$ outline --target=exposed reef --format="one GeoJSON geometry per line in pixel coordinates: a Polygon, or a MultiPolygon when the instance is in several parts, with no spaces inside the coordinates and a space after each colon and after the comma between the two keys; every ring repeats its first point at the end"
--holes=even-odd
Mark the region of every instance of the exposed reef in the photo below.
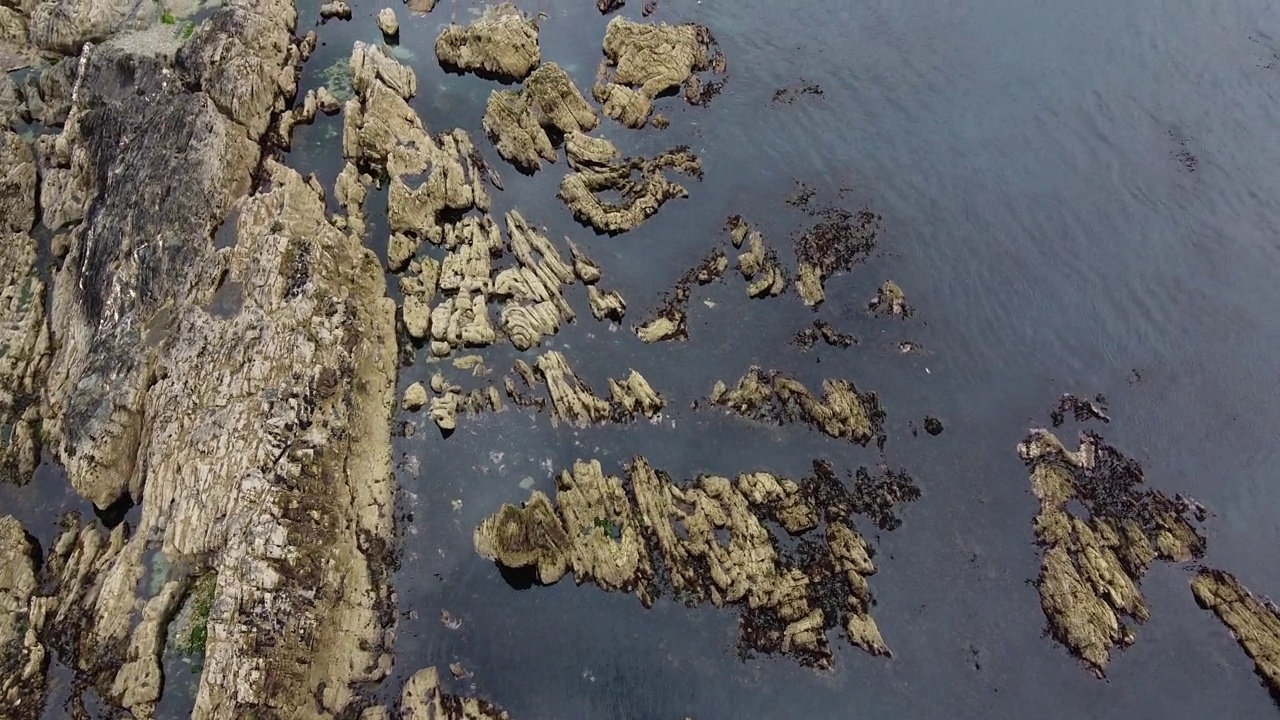
{"type": "Polygon", "coordinates": [[[1203,567],[1191,582],[1191,588],[1198,604],[1216,615],[1230,631],[1243,650],[1255,662],[1255,670],[1274,698],[1280,701],[1280,611],[1274,603],[1257,598],[1230,573],[1203,567]]]}
{"type": "Polygon", "coordinates": [[[835,273],[850,270],[853,265],[866,259],[875,247],[880,225],[880,216],[865,209],[856,213],[837,207],[832,207],[812,212],[822,219],[798,237],[795,244],[795,251],[798,263],[797,269],[796,288],[803,302],[809,306],[817,306],[825,300],[825,281],[835,273]]]}
{"type": "Polygon", "coordinates": [[[677,25],[638,23],[616,16],[608,25],[603,44],[605,57],[600,66],[592,93],[606,115],[632,128],[644,127],[650,115],[656,97],[683,86],[687,100],[696,104],[705,104],[720,90],[723,80],[704,84],[695,73],[707,71],[723,74],[728,68],[707,28],[692,24],[677,25]]]}
{"type": "Polygon", "coordinates": [[[753,365],[731,389],[723,381],[717,381],[709,397],[710,403],[752,420],[775,423],[804,423],[832,437],[864,445],[880,433],[885,414],[876,394],[872,392],[860,393],[851,382],[841,379],[823,380],[823,396],[819,398],[798,381],[777,371],[765,372],[753,365]]]}
{"type": "Polygon", "coordinates": [[[687,271],[676,283],[672,290],[666,296],[654,316],[635,327],[634,331],[641,340],[648,343],[687,338],[687,307],[694,284],[706,285],[722,277],[728,266],[728,258],[722,250],[715,248],[697,265],[687,271]]]}
{"type": "Polygon", "coordinates": [[[797,482],[765,472],[743,473],[735,480],[706,474],[687,484],[678,484],[637,456],[626,469],[626,479],[605,475],[599,461],[578,461],[556,479],[556,502],[537,490],[522,506],[505,505],[476,529],[474,539],[477,552],[507,568],[531,570],[542,584],[556,583],[571,571],[577,583],[591,582],[606,590],[634,592],[647,608],[665,591],[687,604],[741,605],[739,651],[788,654],[806,665],[829,667],[833,659],[826,632],[841,625],[851,643],[873,654],[890,654],[870,611],[873,602],[866,579],[876,571],[868,546],[849,521],[854,502],[826,463],[815,463],[816,477],[797,482]],[[799,552],[793,556],[783,551],[765,522],[775,522],[798,539],[799,552]]]}
{"type": "Polygon", "coordinates": [[[914,309],[907,301],[905,294],[900,286],[893,279],[888,279],[878,288],[876,297],[868,302],[868,309],[872,311],[885,316],[905,318],[911,317],[914,313],[914,309]]]}
{"type": "Polygon", "coordinates": [[[812,349],[820,340],[831,347],[844,348],[857,344],[857,339],[851,334],[841,332],[825,320],[816,319],[812,325],[797,332],[791,342],[805,350],[812,349]]]}
{"type": "Polygon", "coordinates": [[[1043,551],[1037,587],[1048,626],[1053,636],[1101,678],[1114,650],[1134,643],[1135,635],[1124,619],[1144,623],[1150,615],[1139,584],[1153,561],[1186,562],[1203,556],[1206,542],[1186,517],[1184,505],[1144,486],[1142,468],[1091,432],[1081,433],[1079,450],[1069,452],[1056,437],[1045,430],[1033,430],[1017,451],[1030,470],[1032,490],[1040,501],[1040,510],[1034,521],[1036,541],[1043,551]],[[1076,503],[1083,508],[1084,518],[1071,509],[1076,503]]]}
{"type": "Polygon", "coordinates": [[[541,161],[556,162],[555,140],[569,133],[586,132],[595,128],[599,118],[566,73],[556,63],[547,63],[534,70],[520,91],[496,90],[490,94],[482,125],[501,156],[528,173],[540,169],[541,161]]]}
{"type": "Polygon", "coordinates": [[[631,230],[656,213],[663,203],[674,198],[686,198],[689,192],[682,186],[666,179],[663,171],[669,169],[701,179],[701,160],[688,147],[678,147],[651,158],[636,157],[617,160],[620,154],[612,144],[605,140],[571,132],[565,139],[570,164],[575,170],[564,177],[560,185],[559,197],[571,210],[575,218],[603,233],[615,234],[631,230]],[[616,193],[620,198],[619,203],[598,197],[605,193],[616,193]]]}
{"type": "Polygon", "coordinates": [[[435,53],[441,65],[448,69],[471,72],[508,81],[524,80],[540,63],[537,25],[512,4],[504,3],[495,7],[487,8],[481,16],[468,25],[449,24],[438,37],[435,46],[435,53]]]}
{"type": "Polygon", "coordinates": [[[653,420],[665,405],[665,401],[638,372],[632,369],[626,379],[609,379],[610,396],[607,400],[596,395],[573,371],[562,354],[556,351],[547,351],[539,356],[532,366],[518,359],[514,367],[516,378],[508,377],[505,382],[506,392],[510,400],[519,406],[549,409],[553,425],[566,424],[582,427],[604,422],[625,422],[642,415],[653,420]],[[533,390],[545,385],[547,399],[532,395],[533,390]]]}

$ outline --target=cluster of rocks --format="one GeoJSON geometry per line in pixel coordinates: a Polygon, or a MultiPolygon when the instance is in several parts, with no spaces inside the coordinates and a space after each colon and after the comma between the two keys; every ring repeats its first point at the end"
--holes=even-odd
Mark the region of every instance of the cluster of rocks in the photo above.
{"type": "Polygon", "coordinates": [[[1034,521],[1036,542],[1042,549],[1041,569],[1037,584],[1043,610],[1053,636],[1101,677],[1114,649],[1132,644],[1136,638],[1125,619],[1141,623],[1148,619],[1149,611],[1139,585],[1142,577],[1154,561],[1187,562],[1203,556],[1206,541],[1185,516],[1183,505],[1145,486],[1140,466],[1091,432],[1081,433],[1079,450],[1069,451],[1052,432],[1035,429],[1018,447],[1018,453],[1029,468],[1032,489],[1041,504],[1034,521]],[[1088,515],[1080,518],[1070,507],[1078,503],[1088,515]]]}
{"type": "Polygon", "coordinates": [[[599,461],[578,461],[556,479],[556,502],[537,490],[522,506],[506,505],[478,526],[474,539],[476,551],[507,568],[528,570],[542,584],[556,583],[571,571],[577,583],[591,582],[606,590],[635,592],[647,608],[665,590],[687,604],[741,605],[740,646],[744,652],[784,653],[806,664],[829,668],[832,656],[827,631],[840,625],[851,643],[875,655],[890,653],[870,612],[872,601],[867,579],[876,570],[867,545],[848,518],[852,505],[833,473],[797,482],[765,472],[742,473],[735,479],[705,475],[682,486],[638,456],[626,469],[627,480],[604,474],[599,461]],[[776,523],[797,539],[801,549],[794,558],[783,553],[765,523],[776,523]]]}
{"type": "Polygon", "coordinates": [[[604,55],[592,92],[605,114],[629,127],[640,128],[648,122],[656,97],[681,87],[690,103],[701,104],[707,102],[719,91],[722,81],[704,83],[697,73],[710,72],[722,75],[727,72],[727,63],[707,28],[692,24],[677,25],[638,23],[617,16],[608,24],[603,44],[604,55]]]}
{"type": "Polygon", "coordinates": [[[547,351],[539,356],[532,366],[522,360],[517,360],[514,367],[515,377],[508,377],[505,381],[506,392],[510,400],[519,406],[545,409],[549,411],[553,425],[562,423],[582,427],[603,422],[625,422],[641,415],[653,420],[666,404],[665,400],[654,390],[639,372],[632,370],[626,378],[608,380],[609,399],[600,398],[575,374],[562,354],[556,351],[547,351]],[[545,386],[546,398],[534,395],[533,391],[540,386],[545,386]]]}
{"type": "Polygon", "coordinates": [[[823,396],[818,397],[800,382],[777,371],[765,372],[753,365],[731,389],[722,381],[716,382],[708,399],[711,404],[748,419],[779,424],[786,423],[804,423],[832,437],[864,445],[880,434],[885,414],[876,394],[872,392],[859,392],[852,382],[842,379],[823,380],[823,396]]]}

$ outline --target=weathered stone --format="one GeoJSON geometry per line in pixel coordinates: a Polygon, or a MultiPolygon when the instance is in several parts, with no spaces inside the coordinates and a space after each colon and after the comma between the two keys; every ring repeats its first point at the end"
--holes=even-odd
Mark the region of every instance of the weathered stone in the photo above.
{"type": "Polygon", "coordinates": [[[405,392],[401,403],[401,407],[409,411],[416,411],[426,405],[428,398],[425,386],[419,382],[415,382],[408,386],[405,392]]]}
{"type": "Polygon", "coordinates": [[[1197,602],[1201,607],[1211,611],[1224,623],[1245,652],[1255,662],[1255,670],[1274,696],[1280,699],[1280,610],[1271,602],[1258,599],[1232,575],[1223,571],[1205,568],[1200,570],[1190,585],[1197,602]]]}
{"type": "Polygon", "coordinates": [[[571,239],[568,243],[573,264],[574,272],[585,285],[593,285],[601,279],[602,273],[600,267],[579,248],[571,239]]]}
{"type": "Polygon", "coordinates": [[[383,8],[376,15],[375,22],[385,37],[390,38],[395,38],[399,33],[399,23],[392,8],[383,8]]]}
{"type": "Polygon", "coordinates": [[[1203,555],[1205,541],[1183,516],[1176,504],[1160,493],[1142,488],[1141,468],[1093,434],[1082,434],[1078,452],[1068,451],[1055,436],[1044,430],[1033,430],[1017,451],[1030,470],[1032,490],[1041,502],[1034,524],[1037,542],[1043,549],[1040,577],[1037,582],[1042,608],[1053,636],[1101,678],[1110,659],[1111,649],[1132,644],[1136,637],[1121,618],[1128,617],[1140,623],[1148,619],[1148,609],[1138,583],[1153,560],[1185,562],[1203,555]],[[1090,517],[1078,518],[1068,505],[1077,500],[1090,517]]]}
{"type": "MultiPolygon", "coordinates": [[[[626,302],[618,292],[610,290],[602,290],[596,285],[589,285],[587,288],[589,305],[593,316],[600,321],[607,319],[619,322],[623,319],[626,311],[626,302]]],[[[645,340],[650,343],[653,340],[645,340]]]]}
{"type": "Polygon", "coordinates": [[[37,590],[36,568],[34,563],[35,549],[19,522],[11,516],[0,516],[0,705],[15,718],[39,718],[42,709],[41,696],[44,683],[43,670],[47,652],[30,623],[31,601],[37,590]]]}
{"type": "Polygon", "coordinates": [[[310,90],[305,94],[302,104],[286,110],[280,114],[277,124],[275,141],[278,146],[286,150],[291,147],[292,134],[295,127],[300,124],[312,124],[319,108],[318,95],[315,90],[310,90]]]}
{"type": "Polygon", "coordinates": [[[547,584],[558,582],[569,569],[568,554],[572,546],[572,539],[566,532],[549,499],[539,491],[534,491],[531,497],[519,507],[504,505],[498,513],[484,520],[474,532],[474,544],[477,553],[506,567],[535,569],[540,582],[547,584]]]}
{"type": "Polygon", "coordinates": [[[650,418],[654,418],[666,404],[665,400],[652,388],[642,375],[633,369],[624,381],[609,379],[611,402],[631,417],[638,413],[650,418]]]}
{"type": "Polygon", "coordinates": [[[775,423],[802,422],[834,438],[865,444],[879,432],[885,415],[874,392],[860,393],[851,382],[841,379],[823,380],[823,397],[819,399],[798,381],[776,372],[765,373],[753,365],[740,379],[735,387],[729,390],[723,382],[717,382],[709,398],[711,403],[747,418],[775,423]]]}
{"type": "Polygon", "coordinates": [[[875,247],[879,230],[880,216],[866,210],[855,213],[839,208],[827,208],[813,213],[822,216],[821,220],[796,239],[795,248],[798,264],[796,287],[805,305],[816,306],[825,300],[825,280],[839,271],[848,271],[854,264],[864,261],[875,247]]]}
{"type": "Polygon", "coordinates": [[[888,316],[895,316],[905,318],[914,314],[914,308],[908,304],[905,294],[899,285],[891,279],[887,279],[877,290],[877,296],[868,303],[868,308],[873,311],[888,316]]]}
{"type": "MultiPolygon", "coordinates": [[[[575,218],[601,232],[615,234],[633,229],[656,212],[668,199],[688,197],[685,187],[665,179],[663,169],[670,169],[701,178],[701,161],[686,147],[680,147],[660,154],[651,159],[637,157],[614,162],[592,170],[580,157],[576,164],[589,168],[567,174],[561,182],[558,197],[570,207],[575,218]],[[615,191],[622,199],[617,203],[601,199],[597,194],[615,191]],[[632,179],[638,173],[640,178],[632,179]]],[[[570,158],[575,149],[570,145],[570,158]]]]}
{"type": "Polygon", "coordinates": [[[443,67],[460,71],[469,71],[506,80],[518,81],[528,77],[540,61],[537,25],[512,4],[504,3],[487,9],[482,16],[466,26],[451,24],[443,30],[437,39],[435,47],[436,56],[443,67]]]}
{"type": "Polygon", "coordinates": [[[599,171],[605,170],[622,156],[615,145],[606,139],[594,137],[580,132],[568,132],[565,137],[565,144],[568,163],[572,169],[579,171],[599,171]]]}
{"type": "Polygon", "coordinates": [[[398,285],[403,296],[402,317],[407,333],[415,340],[421,341],[429,337],[431,311],[430,304],[435,298],[440,271],[440,263],[430,256],[411,262],[409,269],[409,274],[399,280],[398,285]]]}
{"type": "Polygon", "coordinates": [[[699,91],[693,89],[694,73],[713,69],[723,73],[724,57],[713,51],[710,35],[703,27],[691,24],[677,25],[637,23],[618,16],[609,22],[603,44],[605,57],[593,89],[596,100],[601,103],[604,114],[634,128],[643,127],[651,112],[654,99],[666,92],[684,86],[690,98],[699,91]]]}
{"type": "Polygon", "coordinates": [[[507,300],[500,314],[500,325],[516,348],[523,350],[539,344],[542,338],[557,332],[562,321],[572,321],[576,315],[563,296],[563,287],[574,281],[573,271],[546,236],[529,225],[517,211],[510,211],[506,217],[511,249],[520,264],[516,267],[505,269],[495,277],[492,290],[493,296],[507,300]]]}
{"type": "Polygon", "coordinates": [[[598,118],[566,73],[553,62],[537,67],[519,91],[496,90],[491,93],[483,120],[483,126],[501,156],[529,173],[541,168],[541,160],[555,162],[557,154],[548,131],[553,131],[561,135],[589,131],[597,125],[598,118]]]}
{"type": "Polygon", "coordinates": [[[553,409],[552,415],[553,425],[562,422],[581,427],[606,420],[612,415],[612,408],[609,402],[594,395],[590,388],[581,381],[568,365],[563,355],[556,351],[548,351],[539,356],[534,366],[538,375],[546,385],[553,409]]]}
{"type": "Polygon", "coordinates": [[[332,0],[325,3],[320,6],[319,14],[322,20],[335,19],[346,20],[350,20],[352,16],[352,9],[348,3],[344,0],[332,0]]]}
{"type": "Polygon", "coordinates": [[[510,715],[499,707],[482,699],[444,694],[440,686],[438,670],[432,666],[416,672],[405,684],[400,702],[400,719],[405,720],[510,720],[510,715]]]}

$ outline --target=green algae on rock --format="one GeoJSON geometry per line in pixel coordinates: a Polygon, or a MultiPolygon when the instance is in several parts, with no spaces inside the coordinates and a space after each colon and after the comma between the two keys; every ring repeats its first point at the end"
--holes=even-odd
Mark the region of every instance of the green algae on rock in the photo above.
{"type": "Polygon", "coordinates": [[[608,23],[603,44],[604,55],[592,93],[601,104],[604,114],[630,127],[644,127],[649,117],[656,97],[683,86],[690,102],[703,102],[719,90],[719,83],[709,84],[705,89],[695,73],[709,70],[722,74],[726,71],[726,63],[706,28],[692,24],[677,25],[637,23],[618,16],[608,23]]]}
{"type": "Polygon", "coordinates": [[[869,613],[871,598],[866,578],[876,571],[866,544],[847,519],[848,506],[823,506],[811,480],[802,485],[766,472],[743,473],[736,480],[704,474],[688,485],[678,485],[639,456],[627,468],[627,481],[604,474],[599,461],[579,462],[559,475],[555,503],[536,490],[523,506],[506,505],[477,528],[474,539],[477,552],[507,568],[531,568],[543,584],[555,583],[572,570],[577,583],[592,582],[603,589],[634,592],[647,608],[666,590],[687,604],[741,605],[740,651],[789,654],[808,666],[829,667],[832,659],[826,631],[842,623],[852,644],[874,654],[890,653],[869,613]],[[810,550],[796,560],[784,556],[764,522],[776,521],[789,533],[799,535],[810,550]]]}
{"type": "Polygon", "coordinates": [[[1256,671],[1275,699],[1280,700],[1280,611],[1272,602],[1258,599],[1231,574],[1220,570],[1202,568],[1191,582],[1191,588],[1197,603],[1203,608],[1213,612],[1228,629],[1244,651],[1254,662],[1256,671]]]}
{"type": "Polygon", "coordinates": [[[1113,649],[1131,645],[1136,637],[1123,618],[1144,623],[1150,614],[1138,583],[1153,561],[1186,562],[1204,555],[1205,540],[1184,516],[1184,508],[1158,491],[1145,488],[1141,467],[1092,433],[1081,433],[1079,451],[1068,451],[1054,435],[1043,429],[1033,431],[1018,447],[1018,453],[1031,471],[1031,486],[1041,505],[1034,522],[1036,542],[1043,550],[1040,575],[1036,583],[1048,626],[1053,636],[1099,677],[1103,676],[1113,649]],[[1078,518],[1069,507],[1076,500],[1089,516],[1078,518]]]}
{"type": "Polygon", "coordinates": [[[520,91],[496,90],[490,94],[482,125],[501,156],[528,173],[540,168],[542,159],[554,163],[558,157],[550,132],[561,136],[571,133],[583,133],[594,129],[599,122],[595,111],[586,101],[566,72],[554,63],[547,63],[534,70],[520,91]]]}
{"type": "Polygon", "coordinates": [[[523,80],[539,65],[538,26],[511,3],[504,3],[495,7],[487,8],[483,14],[469,25],[449,24],[438,37],[435,46],[435,53],[442,66],[455,71],[470,72],[511,81],[523,80]]]}
{"type": "Polygon", "coordinates": [[[570,163],[576,169],[562,179],[558,196],[571,210],[575,218],[603,233],[615,234],[631,230],[656,213],[663,203],[674,198],[688,198],[688,192],[684,187],[665,178],[663,171],[669,169],[701,179],[701,160],[687,147],[678,147],[659,154],[652,159],[637,157],[615,160],[620,154],[608,141],[592,137],[588,143],[572,132],[565,141],[570,163]],[[603,193],[617,193],[622,199],[615,203],[598,196],[603,193]],[[579,149],[591,154],[578,154],[579,149]]]}
{"type": "Polygon", "coordinates": [[[876,394],[872,392],[860,393],[851,381],[840,379],[823,380],[823,395],[820,399],[798,381],[777,371],[765,372],[753,365],[731,389],[721,380],[715,384],[709,397],[710,403],[752,420],[778,423],[805,423],[831,437],[864,445],[880,433],[885,414],[876,394]]]}

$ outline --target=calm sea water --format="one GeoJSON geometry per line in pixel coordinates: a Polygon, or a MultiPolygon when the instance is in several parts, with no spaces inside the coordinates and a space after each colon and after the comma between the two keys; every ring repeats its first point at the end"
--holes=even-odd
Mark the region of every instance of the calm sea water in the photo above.
{"type": "MultiPolygon", "coordinates": [[[[564,161],[526,178],[500,160],[479,129],[485,100],[495,83],[442,73],[431,50],[441,24],[471,19],[474,4],[444,0],[430,16],[412,17],[399,6],[402,48],[420,78],[417,108],[431,130],[465,127],[506,182],[494,209],[518,208],[556,240],[567,234],[588,250],[629,304],[627,323],[615,332],[589,317],[581,287],[569,293],[580,319],[550,341],[597,390],[634,366],[672,403],[663,423],[575,431],[523,410],[460,421],[458,433],[443,441],[422,413],[414,436],[396,441],[403,506],[411,512],[396,580],[401,616],[394,675],[384,694],[422,665],[461,661],[475,676],[448,686],[488,697],[521,718],[1061,718],[1276,717],[1277,710],[1225,628],[1193,603],[1185,569],[1158,564],[1142,582],[1153,616],[1100,682],[1047,637],[1032,579],[1039,568],[1030,525],[1037,506],[1014,448],[1029,426],[1042,425],[1059,393],[1107,394],[1113,419],[1103,435],[1144,464],[1153,487],[1191,495],[1210,508],[1208,564],[1230,570],[1256,591],[1280,593],[1279,440],[1280,228],[1280,8],[1255,0],[1212,4],[925,1],[851,3],[663,0],[654,20],[700,22],[711,28],[730,61],[730,83],[709,108],[690,108],[678,97],[658,101],[672,128],[636,132],[606,120],[601,131],[629,154],[689,143],[704,159],[706,178],[638,230],[601,238],[577,225],[554,197],[564,161]],[[751,364],[784,369],[809,382],[842,376],[879,393],[889,413],[884,461],[912,472],[924,493],[895,532],[868,535],[878,549],[874,614],[895,657],[870,658],[832,633],[836,670],[819,674],[780,657],[741,661],[735,653],[736,613],[660,602],[649,611],[631,597],[572,583],[517,591],[471,549],[472,528],[501,504],[553,489],[552,474],[578,458],[598,458],[615,474],[636,453],[677,477],[760,469],[800,475],[816,457],[846,468],[879,463],[881,455],[796,428],[763,428],[687,408],[718,379],[734,380],[751,364]],[[727,214],[744,213],[788,259],[790,239],[810,220],[783,202],[799,180],[815,187],[817,203],[871,208],[884,217],[881,251],[872,261],[830,281],[820,316],[859,336],[858,347],[802,352],[786,341],[815,317],[794,298],[748,301],[737,279],[694,292],[688,342],[644,346],[627,330],[716,242],[727,214]],[[919,313],[907,322],[868,318],[861,308],[886,276],[899,281],[919,313]],[[771,104],[775,89],[812,83],[824,93],[771,104]],[[937,438],[907,431],[927,413],[942,417],[947,429],[937,438]],[[892,346],[909,338],[927,351],[904,357],[892,346]],[[439,622],[442,608],[463,622],[456,630],[439,622]]],[[[606,22],[588,1],[517,3],[531,13],[542,11],[542,56],[567,68],[584,90],[593,78],[606,22]]],[[[305,71],[304,88],[321,83],[323,68],[348,55],[354,40],[378,41],[374,3],[357,1],[354,21],[320,26],[322,45],[305,71]]],[[[290,162],[331,182],[340,167],[340,117],[298,129],[290,162]]],[[[508,347],[483,353],[497,383],[516,355],[508,347]]],[[[375,211],[370,243],[382,253],[387,233],[375,211]]],[[[438,369],[419,358],[401,386],[438,369]]],[[[470,388],[478,382],[445,365],[445,374],[470,388]]],[[[643,2],[632,0],[622,12],[637,18],[643,2]]]]}

